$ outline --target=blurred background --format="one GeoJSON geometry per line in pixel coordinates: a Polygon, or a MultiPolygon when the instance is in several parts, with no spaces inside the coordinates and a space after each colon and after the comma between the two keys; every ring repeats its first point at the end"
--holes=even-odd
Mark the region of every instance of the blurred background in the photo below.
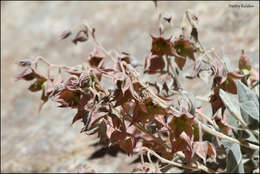
{"type": "MultiPolygon", "coordinates": [[[[59,41],[58,37],[62,31],[78,24],[85,20],[96,29],[96,38],[108,49],[114,49],[131,53],[141,64],[148,53],[151,45],[151,38],[148,34],[158,35],[157,26],[157,18],[153,2],[75,2],[23,2],[1,1],[1,172],[80,172],[91,168],[99,172],[130,172],[136,164],[128,164],[135,158],[119,153],[117,158],[105,154],[105,157],[89,160],[96,148],[90,145],[96,142],[95,136],[88,136],[79,133],[83,125],[78,121],[71,127],[71,122],[76,110],[62,109],[56,107],[52,102],[48,102],[38,114],[40,93],[30,93],[27,89],[30,84],[23,81],[15,82],[15,76],[19,70],[15,62],[21,59],[29,57],[42,56],[52,63],[73,66],[81,63],[86,60],[94,45],[91,41],[74,46],[70,40],[59,41]]],[[[167,31],[175,37],[179,35],[180,22],[185,11],[189,9],[200,18],[198,28],[200,41],[207,49],[214,48],[218,54],[224,49],[226,53],[231,59],[235,68],[242,49],[247,51],[255,68],[259,71],[259,3],[250,1],[244,2],[233,1],[229,2],[169,2],[157,2],[161,12],[167,12],[173,16],[174,29],[167,31]],[[228,4],[249,4],[255,7],[249,8],[231,8],[228,4]]],[[[199,86],[187,85],[188,90],[196,91],[199,86]]]]}

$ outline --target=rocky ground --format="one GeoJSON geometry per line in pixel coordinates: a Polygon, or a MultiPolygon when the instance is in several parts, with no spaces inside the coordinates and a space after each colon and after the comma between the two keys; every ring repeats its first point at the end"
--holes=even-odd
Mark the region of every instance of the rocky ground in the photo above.
{"type": "MultiPolygon", "coordinates": [[[[150,48],[151,39],[149,33],[157,34],[155,10],[153,2],[65,2],[22,2],[1,1],[1,172],[79,172],[91,168],[99,172],[124,172],[131,171],[134,165],[129,163],[135,158],[127,157],[120,153],[117,159],[107,155],[103,158],[88,160],[96,148],[90,146],[96,141],[95,136],[88,137],[80,133],[81,125],[80,121],[71,127],[72,116],[76,111],[56,108],[51,101],[45,105],[42,111],[38,113],[40,93],[31,93],[27,92],[28,83],[22,82],[15,82],[14,77],[19,70],[15,62],[22,58],[38,56],[46,57],[49,62],[74,66],[86,60],[93,47],[92,43],[86,43],[75,46],[68,40],[60,42],[57,38],[60,32],[85,20],[96,29],[96,35],[99,41],[108,49],[115,49],[132,53],[141,63],[150,48]]],[[[214,47],[219,54],[223,48],[230,57],[232,62],[237,62],[242,49],[246,50],[251,57],[255,67],[259,70],[259,2],[246,2],[255,7],[247,8],[232,8],[229,4],[245,4],[245,2],[180,2],[159,2],[160,11],[166,11],[174,16],[173,21],[176,28],[169,32],[176,33],[185,10],[189,9],[199,16],[199,39],[209,49],[214,47]]],[[[198,90],[200,86],[186,85],[187,90],[194,91],[198,90]]]]}

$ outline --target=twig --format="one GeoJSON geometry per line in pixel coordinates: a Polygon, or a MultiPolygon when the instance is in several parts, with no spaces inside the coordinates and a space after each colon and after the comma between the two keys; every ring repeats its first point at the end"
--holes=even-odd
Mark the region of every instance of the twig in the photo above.
{"type": "Polygon", "coordinates": [[[159,159],[163,162],[173,165],[177,167],[183,168],[195,171],[201,170],[205,172],[212,173],[216,173],[216,171],[213,171],[213,170],[206,167],[207,166],[198,165],[195,167],[197,168],[188,166],[172,161],[170,161],[162,157],[152,150],[146,147],[142,147],[143,148],[140,150],[145,150],[150,153],[157,157],[159,159]]]}
{"type": "Polygon", "coordinates": [[[215,129],[212,129],[202,123],[197,119],[196,118],[194,119],[195,123],[199,124],[200,123],[202,127],[203,130],[209,133],[214,136],[216,136],[222,139],[226,139],[227,140],[238,144],[245,147],[256,150],[260,151],[259,150],[259,146],[249,143],[241,141],[238,140],[225,135],[224,134],[214,130],[215,129]]]}

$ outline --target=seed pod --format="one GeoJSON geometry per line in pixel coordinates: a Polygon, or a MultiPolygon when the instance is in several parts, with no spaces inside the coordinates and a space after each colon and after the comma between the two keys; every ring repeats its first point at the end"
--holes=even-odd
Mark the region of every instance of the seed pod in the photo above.
{"type": "Polygon", "coordinates": [[[239,60],[239,68],[240,70],[245,69],[251,70],[251,62],[248,56],[248,55],[245,54],[244,50],[242,50],[242,54],[239,60]]]}

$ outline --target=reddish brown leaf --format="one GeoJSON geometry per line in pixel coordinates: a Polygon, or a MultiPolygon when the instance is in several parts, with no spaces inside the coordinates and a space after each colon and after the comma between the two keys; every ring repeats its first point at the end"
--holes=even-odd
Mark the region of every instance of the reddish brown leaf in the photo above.
{"type": "Polygon", "coordinates": [[[115,130],[111,135],[110,139],[111,141],[111,143],[115,143],[121,140],[124,140],[126,137],[126,133],[124,133],[120,131],[115,130]]]}
{"type": "Polygon", "coordinates": [[[126,152],[128,153],[128,155],[132,153],[133,153],[133,146],[131,138],[127,138],[127,139],[119,141],[119,144],[122,149],[126,152]]]}
{"type": "Polygon", "coordinates": [[[165,63],[162,57],[156,55],[152,55],[152,53],[150,53],[146,58],[146,67],[144,67],[148,69],[144,71],[144,73],[153,74],[159,72],[163,70],[165,66],[165,63]]]}
{"type": "Polygon", "coordinates": [[[212,156],[210,157],[216,158],[216,152],[215,148],[212,144],[207,141],[202,141],[204,142],[194,142],[193,145],[193,154],[195,154],[199,156],[199,157],[203,159],[204,164],[206,164],[206,161],[207,155],[212,156]]]}
{"type": "Polygon", "coordinates": [[[182,132],[185,132],[191,139],[192,135],[192,132],[193,118],[189,118],[191,117],[185,114],[183,114],[179,117],[174,116],[171,121],[170,120],[169,127],[170,127],[174,137],[176,138],[179,137],[182,132]]]}
{"type": "Polygon", "coordinates": [[[219,87],[225,91],[233,94],[237,94],[237,88],[236,84],[232,78],[228,77],[226,80],[226,81],[223,82],[219,87]]]}
{"type": "Polygon", "coordinates": [[[173,44],[176,51],[178,55],[185,57],[187,56],[188,57],[193,60],[195,60],[194,52],[195,52],[193,47],[189,40],[186,40],[182,38],[181,38],[177,40],[173,43],[173,44]]]}
{"type": "Polygon", "coordinates": [[[57,94],[58,98],[54,100],[62,105],[58,106],[60,107],[70,107],[74,108],[78,106],[80,99],[79,93],[69,90],[66,88],[64,89],[57,94]]]}
{"type": "Polygon", "coordinates": [[[175,153],[179,151],[182,151],[184,153],[187,160],[190,161],[192,160],[192,142],[189,136],[184,132],[183,132],[173,141],[172,146],[172,152],[175,153]]]}
{"type": "Polygon", "coordinates": [[[91,114],[91,118],[88,125],[87,126],[88,129],[91,129],[95,127],[99,121],[107,115],[107,113],[105,112],[97,112],[93,114],[91,114]]]}
{"type": "Polygon", "coordinates": [[[231,131],[230,127],[226,126],[227,118],[225,113],[223,116],[224,117],[223,119],[220,115],[216,115],[214,118],[214,119],[216,123],[220,129],[222,131],[226,134],[229,134],[230,129],[231,131]]]}
{"type": "Polygon", "coordinates": [[[175,62],[180,69],[182,70],[186,62],[186,58],[178,57],[176,55],[175,60],[175,62]]]}
{"type": "Polygon", "coordinates": [[[32,83],[28,89],[32,92],[36,92],[41,90],[42,88],[43,83],[47,80],[44,78],[38,78],[33,84],[32,83]]]}
{"type": "Polygon", "coordinates": [[[85,115],[89,113],[89,111],[85,110],[85,106],[88,102],[91,97],[91,95],[86,94],[82,94],[80,97],[80,99],[78,107],[78,111],[76,115],[75,115],[73,119],[72,124],[78,120],[82,119],[85,115]]]}
{"type": "Polygon", "coordinates": [[[104,64],[104,55],[100,53],[100,52],[95,49],[94,50],[89,57],[88,60],[91,67],[102,69],[104,64]]]}
{"type": "Polygon", "coordinates": [[[213,115],[221,108],[222,109],[222,113],[224,113],[225,108],[226,108],[224,104],[219,95],[219,89],[215,89],[214,92],[215,93],[210,96],[210,101],[209,101],[211,104],[213,115]]]}
{"type": "Polygon", "coordinates": [[[132,124],[136,122],[140,122],[145,123],[150,122],[156,117],[154,116],[166,114],[166,111],[158,105],[154,103],[153,102],[151,98],[149,98],[144,101],[145,102],[138,102],[134,105],[133,120],[132,124]]]}
{"type": "Polygon", "coordinates": [[[174,50],[173,45],[170,40],[171,40],[171,38],[167,39],[166,39],[162,37],[155,37],[151,35],[152,39],[152,47],[151,51],[153,55],[159,55],[157,56],[162,57],[164,55],[172,56],[175,55],[175,51],[174,50]]]}

